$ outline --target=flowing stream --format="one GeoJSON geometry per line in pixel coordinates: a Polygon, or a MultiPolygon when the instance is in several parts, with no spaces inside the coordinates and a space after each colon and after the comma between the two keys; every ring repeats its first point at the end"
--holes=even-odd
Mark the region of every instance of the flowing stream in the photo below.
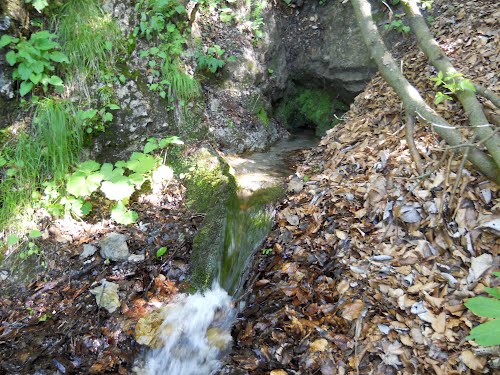
{"type": "Polygon", "coordinates": [[[219,276],[211,288],[203,293],[198,292],[191,295],[181,294],[171,303],[160,310],[161,324],[158,330],[158,335],[162,343],[162,348],[152,350],[147,354],[143,373],[149,375],[208,375],[216,372],[220,365],[219,359],[230,350],[232,345],[231,328],[239,307],[234,302],[243,292],[242,287],[249,270],[248,266],[255,251],[262,243],[271,228],[272,216],[268,191],[281,185],[285,177],[293,172],[287,160],[293,151],[312,147],[318,144],[318,139],[312,134],[305,133],[279,142],[268,151],[244,156],[228,156],[227,160],[233,169],[240,189],[238,198],[228,204],[226,220],[225,251],[220,263],[219,276]]]}

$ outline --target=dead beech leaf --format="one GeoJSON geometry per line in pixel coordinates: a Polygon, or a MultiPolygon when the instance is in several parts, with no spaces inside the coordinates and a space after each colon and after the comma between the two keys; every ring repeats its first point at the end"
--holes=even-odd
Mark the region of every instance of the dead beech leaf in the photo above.
{"type": "Polygon", "coordinates": [[[320,339],[316,340],[310,344],[310,350],[313,352],[322,352],[326,350],[328,346],[328,341],[325,339],[320,339]]]}
{"type": "Polygon", "coordinates": [[[441,312],[431,324],[433,329],[437,332],[442,334],[445,332],[446,326],[446,314],[445,312],[441,312]]]}
{"type": "Polygon", "coordinates": [[[345,306],[341,314],[344,319],[351,321],[357,319],[360,315],[364,306],[364,303],[360,300],[358,299],[353,302],[345,306]]]}
{"type": "Polygon", "coordinates": [[[288,375],[288,374],[285,370],[281,369],[275,369],[277,370],[273,370],[268,374],[271,375],[288,375]]]}
{"type": "Polygon", "coordinates": [[[464,364],[469,368],[473,370],[481,370],[483,369],[486,362],[486,358],[484,357],[477,357],[473,352],[469,350],[466,350],[461,353],[460,357],[464,364]]]}

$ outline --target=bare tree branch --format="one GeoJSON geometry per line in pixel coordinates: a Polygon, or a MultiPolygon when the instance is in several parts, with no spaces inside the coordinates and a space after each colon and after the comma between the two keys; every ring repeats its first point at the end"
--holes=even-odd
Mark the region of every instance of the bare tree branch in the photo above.
{"type": "MultiPolygon", "coordinates": [[[[429,106],[425,102],[418,91],[411,85],[401,73],[392,55],[388,52],[380,35],[373,19],[371,6],[368,0],[351,0],[354,11],[365,42],[383,77],[387,82],[396,92],[401,99],[408,113],[417,113],[427,122],[434,126],[435,131],[450,145],[454,146],[466,143],[458,130],[453,128],[447,121],[440,116],[429,106]]],[[[483,152],[473,147],[469,152],[468,158],[476,167],[480,171],[498,184],[500,184],[500,172],[494,160],[483,152]]]]}
{"type": "MultiPolygon", "coordinates": [[[[459,73],[452,64],[450,60],[442,50],[430,31],[420,11],[418,4],[415,0],[403,0],[402,5],[409,20],[410,26],[417,39],[417,42],[420,48],[425,54],[432,65],[446,76],[459,73]]],[[[474,133],[479,140],[488,139],[484,144],[490,154],[493,158],[498,168],[500,168],[500,136],[493,134],[493,130],[491,126],[481,126],[490,123],[484,114],[482,106],[472,90],[458,90],[454,93],[462,105],[468,117],[473,128],[474,133]]],[[[463,81],[463,78],[457,77],[457,82],[463,81]]]]}

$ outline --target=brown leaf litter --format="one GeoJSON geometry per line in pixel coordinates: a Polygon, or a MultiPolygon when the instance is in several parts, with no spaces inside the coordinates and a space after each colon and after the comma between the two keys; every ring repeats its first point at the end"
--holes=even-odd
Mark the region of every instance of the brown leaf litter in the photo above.
{"type": "MultiPolygon", "coordinates": [[[[492,373],[499,368],[498,350],[484,350],[466,339],[470,329],[482,321],[464,307],[464,301],[493,285],[492,271],[498,270],[498,253],[500,242],[496,225],[500,217],[498,188],[476,172],[467,163],[462,173],[457,173],[462,158],[446,148],[427,124],[417,122],[415,140],[429,175],[422,178],[418,175],[404,139],[404,113],[399,98],[378,75],[356,99],[344,124],[330,131],[317,148],[312,150],[294,178],[308,177],[303,189],[290,189],[287,199],[279,208],[276,225],[264,247],[274,249],[271,254],[258,254],[254,264],[254,276],[247,287],[252,290],[235,329],[236,345],[223,373],[284,374],[467,374],[492,373]]],[[[498,22],[500,11],[494,1],[434,1],[443,10],[432,26],[440,44],[466,77],[498,93],[498,65],[500,61],[498,22]]],[[[419,50],[411,44],[408,50],[399,49],[404,73],[431,104],[435,92],[429,77],[436,73],[419,50]]],[[[465,113],[455,101],[437,105],[438,112],[453,124],[464,127],[467,123],[465,113]]],[[[480,99],[491,112],[494,108],[486,99],[480,99]]]]}

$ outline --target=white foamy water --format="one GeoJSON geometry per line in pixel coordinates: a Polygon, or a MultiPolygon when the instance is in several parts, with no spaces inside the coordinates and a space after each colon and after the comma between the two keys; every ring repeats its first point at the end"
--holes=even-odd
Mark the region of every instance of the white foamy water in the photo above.
{"type": "Polygon", "coordinates": [[[230,349],[232,338],[230,332],[234,317],[234,312],[231,302],[231,297],[218,284],[202,294],[198,293],[191,295],[181,295],[164,310],[164,319],[160,331],[165,333],[163,339],[165,344],[163,348],[150,351],[146,358],[145,374],[150,375],[208,375],[219,368],[219,359],[222,353],[230,349]]]}

